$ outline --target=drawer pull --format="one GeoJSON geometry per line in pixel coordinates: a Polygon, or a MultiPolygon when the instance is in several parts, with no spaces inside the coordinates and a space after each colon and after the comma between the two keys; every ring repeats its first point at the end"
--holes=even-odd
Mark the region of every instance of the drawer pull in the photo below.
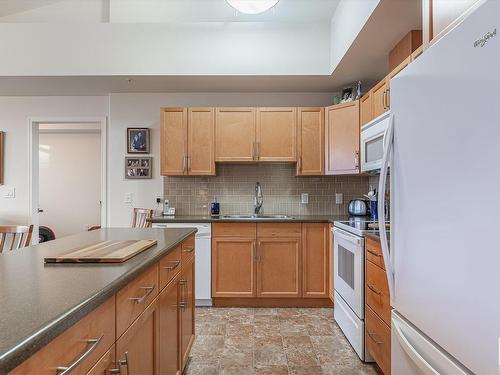
{"type": "Polygon", "coordinates": [[[367,248],[367,252],[373,255],[378,257],[382,257],[382,254],[372,251],[368,249],[367,248]]]}
{"type": "Polygon", "coordinates": [[[179,266],[180,262],[181,261],[174,261],[170,262],[170,263],[174,264],[170,266],[165,266],[162,268],[169,270],[167,271],[171,271],[179,266]]]}
{"type": "Polygon", "coordinates": [[[124,355],[124,359],[122,359],[118,360],[118,368],[109,370],[110,374],[121,374],[121,367],[126,365],[127,375],[131,375],[129,368],[129,365],[128,352],[125,352],[124,355]]]}
{"type": "Polygon", "coordinates": [[[99,338],[86,340],[86,343],[89,344],[89,345],[86,351],[77,359],[70,365],[66,367],[61,366],[56,368],[57,374],[60,375],[65,375],[70,373],[82,362],[97,348],[104,336],[105,335],[101,335],[99,338]]]}
{"type": "Polygon", "coordinates": [[[148,296],[152,293],[155,288],[155,286],[150,286],[152,287],[142,287],[140,288],[146,290],[145,294],[143,296],[139,297],[131,297],[128,299],[134,301],[138,304],[140,304],[144,302],[148,296]]]}
{"type": "Polygon", "coordinates": [[[381,295],[382,293],[382,291],[374,287],[372,284],[368,283],[367,284],[368,288],[378,295],[381,295]]]}
{"type": "Polygon", "coordinates": [[[196,249],[193,247],[191,248],[187,248],[182,250],[182,252],[186,253],[190,253],[194,251],[196,249]]]}
{"type": "Polygon", "coordinates": [[[371,332],[367,331],[368,334],[371,339],[378,345],[384,344],[383,343],[382,341],[378,341],[376,338],[376,334],[371,332]]]}

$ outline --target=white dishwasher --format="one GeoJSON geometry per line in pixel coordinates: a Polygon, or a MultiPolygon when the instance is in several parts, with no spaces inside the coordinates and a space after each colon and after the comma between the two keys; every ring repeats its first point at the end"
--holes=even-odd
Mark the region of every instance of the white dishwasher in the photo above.
{"type": "Polygon", "coordinates": [[[195,236],[195,306],[212,306],[211,289],[211,223],[153,223],[152,228],[195,228],[198,230],[195,236]]]}

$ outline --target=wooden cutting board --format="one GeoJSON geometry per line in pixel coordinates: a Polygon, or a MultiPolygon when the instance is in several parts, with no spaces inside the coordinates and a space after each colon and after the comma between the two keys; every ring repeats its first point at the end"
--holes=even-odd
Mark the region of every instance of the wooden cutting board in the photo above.
{"type": "Polygon", "coordinates": [[[64,254],[54,257],[45,257],[45,263],[122,263],[143,251],[157,244],[157,240],[117,240],[113,241],[102,241],[89,246],[75,248],[64,254]]]}

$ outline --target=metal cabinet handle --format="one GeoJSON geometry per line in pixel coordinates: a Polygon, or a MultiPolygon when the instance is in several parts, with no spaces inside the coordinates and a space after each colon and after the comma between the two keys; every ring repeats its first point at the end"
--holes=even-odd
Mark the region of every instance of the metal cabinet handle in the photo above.
{"type": "Polygon", "coordinates": [[[178,267],[180,263],[180,261],[174,261],[170,262],[175,264],[171,266],[164,266],[163,268],[168,270],[169,271],[170,271],[178,267]]]}
{"type": "Polygon", "coordinates": [[[256,262],[258,261],[257,252],[256,245],[255,241],[253,242],[252,243],[254,257],[254,261],[256,262]]]}
{"type": "Polygon", "coordinates": [[[143,287],[139,287],[142,289],[146,290],[145,294],[143,296],[139,297],[131,297],[127,299],[134,301],[138,304],[140,304],[144,302],[148,296],[152,293],[155,288],[154,284],[153,286],[143,287]]]}
{"type": "Polygon", "coordinates": [[[390,89],[389,87],[386,91],[386,101],[387,109],[390,109],[390,89]]]}
{"type": "Polygon", "coordinates": [[[187,248],[182,250],[183,253],[190,253],[194,251],[196,249],[193,247],[189,248],[187,248]]]}
{"type": "Polygon", "coordinates": [[[378,257],[382,257],[382,255],[373,251],[369,250],[368,248],[366,251],[371,254],[378,257]]]}
{"type": "Polygon", "coordinates": [[[382,291],[376,288],[375,287],[373,284],[369,283],[367,283],[368,288],[378,295],[381,295],[382,293],[382,291]]]}
{"type": "Polygon", "coordinates": [[[182,310],[185,310],[187,306],[187,304],[185,300],[185,288],[187,285],[187,281],[183,279],[179,281],[179,285],[182,287],[181,296],[181,301],[178,306],[182,308],[182,310]]]}
{"type": "Polygon", "coordinates": [[[256,146],[256,142],[253,142],[252,147],[252,160],[255,160],[256,156],[256,151],[255,153],[256,146]]]}
{"type": "Polygon", "coordinates": [[[124,359],[122,359],[118,360],[117,365],[118,363],[118,368],[109,370],[110,373],[113,374],[121,374],[121,367],[126,365],[127,375],[131,375],[129,365],[128,351],[124,353],[124,359]]]}
{"type": "Polygon", "coordinates": [[[378,345],[384,344],[383,343],[382,341],[378,341],[375,337],[376,337],[376,334],[372,332],[367,331],[368,336],[378,345]]]}
{"type": "Polygon", "coordinates": [[[359,151],[354,151],[354,159],[355,167],[353,168],[358,169],[359,169],[359,151]]]}
{"type": "Polygon", "coordinates": [[[82,362],[95,350],[100,343],[104,336],[104,334],[99,337],[100,338],[94,339],[89,339],[84,341],[89,344],[88,348],[69,366],[60,366],[56,368],[57,374],[60,375],[65,375],[69,374],[82,362]]]}
{"type": "Polygon", "coordinates": [[[187,170],[190,171],[191,171],[192,156],[191,158],[191,156],[187,156],[187,170]]]}
{"type": "Polygon", "coordinates": [[[299,156],[299,172],[302,172],[302,165],[303,167],[302,162],[302,156],[299,156]]]}
{"type": "Polygon", "coordinates": [[[256,142],[257,148],[257,159],[260,159],[260,142],[256,142]]]}
{"type": "Polygon", "coordinates": [[[383,108],[384,110],[387,109],[386,104],[386,90],[384,90],[383,93],[383,98],[382,96],[383,102],[383,108]]]}
{"type": "Polygon", "coordinates": [[[186,170],[186,156],[183,156],[182,163],[182,172],[183,174],[186,170]]]}

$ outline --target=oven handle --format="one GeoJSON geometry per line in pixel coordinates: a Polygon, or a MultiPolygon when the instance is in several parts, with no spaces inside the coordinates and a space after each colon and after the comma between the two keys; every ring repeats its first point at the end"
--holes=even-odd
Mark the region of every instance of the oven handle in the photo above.
{"type": "Polygon", "coordinates": [[[336,236],[341,238],[347,241],[357,245],[360,246],[361,244],[361,240],[359,237],[347,234],[342,230],[335,228],[333,229],[334,237],[336,236]]]}
{"type": "Polygon", "coordinates": [[[378,208],[381,245],[388,283],[391,306],[393,305],[394,297],[394,269],[389,250],[387,234],[385,211],[385,197],[390,157],[392,153],[393,144],[394,140],[393,136],[394,130],[394,115],[391,113],[389,124],[384,137],[384,151],[382,161],[378,191],[378,208]]]}

